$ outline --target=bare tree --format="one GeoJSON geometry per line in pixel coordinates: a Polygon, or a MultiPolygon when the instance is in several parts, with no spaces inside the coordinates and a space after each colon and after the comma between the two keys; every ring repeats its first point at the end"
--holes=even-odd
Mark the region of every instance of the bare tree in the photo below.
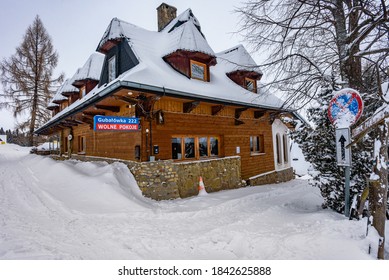
{"type": "Polygon", "coordinates": [[[333,74],[337,73],[342,83],[366,93],[363,81],[363,61],[373,63],[382,74],[388,66],[389,42],[389,24],[388,1],[382,0],[266,0],[249,0],[236,10],[241,16],[241,28],[239,32],[243,34],[246,40],[254,47],[255,51],[262,52],[269,58],[261,65],[265,70],[274,76],[275,80],[269,84],[286,93],[287,97],[284,107],[297,102],[303,105],[315,98],[320,89],[321,82],[328,80],[333,74]]]}
{"type": "MultiPolygon", "coordinates": [[[[267,73],[273,74],[274,80],[267,86],[273,86],[286,94],[284,106],[297,105],[303,106],[316,98],[320,98],[320,92],[325,84],[329,83],[332,77],[338,77],[335,84],[355,88],[365,95],[370,95],[376,101],[370,103],[369,107],[379,107],[381,103],[387,104],[380,93],[382,82],[388,79],[389,51],[389,1],[384,0],[248,0],[237,11],[241,16],[241,32],[249,43],[253,46],[255,51],[262,52],[269,58],[261,65],[267,73]]],[[[386,165],[382,165],[386,168],[374,166],[374,174],[378,175],[380,179],[371,186],[371,199],[374,204],[371,208],[374,218],[373,225],[382,237],[378,251],[377,258],[383,258],[385,232],[381,229],[385,227],[385,195],[387,191],[387,172],[386,165]]],[[[387,158],[386,152],[388,137],[387,126],[385,129],[379,128],[376,140],[383,144],[379,153],[375,153],[374,158],[387,158]]]]}
{"type": "Polygon", "coordinates": [[[3,60],[0,64],[0,68],[2,74],[0,78],[4,89],[4,93],[0,93],[0,97],[4,97],[5,101],[0,102],[0,108],[11,108],[15,117],[25,114],[28,116],[27,120],[18,125],[22,129],[28,128],[29,141],[29,145],[33,145],[33,133],[36,128],[46,122],[50,116],[46,108],[53,94],[53,86],[62,81],[62,75],[53,79],[53,71],[57,64],[58,60],[58,54],[54,51],[50,36],[48,34],[39,16],[36,16],[35,20],[28,28],[20,46],[16,48],[16,53],[9,58],[3,60]]]}

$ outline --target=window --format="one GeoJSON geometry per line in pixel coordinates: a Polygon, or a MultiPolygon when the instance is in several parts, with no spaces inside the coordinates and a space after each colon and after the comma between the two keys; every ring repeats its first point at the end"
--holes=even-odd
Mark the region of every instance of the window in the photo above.
{"type": "Polygon", "coordinates": [[[190,73],[191,78],[197,79],[205,81],[209,80],[208,79],[207,70],[207,66],[206,64],[191,60],[190,61],[190,65],[191,75],[190,73]]]}
{"type": "Polygon", "coordinates": [[[281,138],[279,133],[277,133],[276,136],[276,150],[277,160],[277,164],[282,164],[281,146],[281,138]]]}
{"type": "Polygon", "coordinates": [[[185,140],[185,157],[186,159],[195,158],[195,138],[184,138],[185,140]]]}
{"type": "Polygon", "coordinates": [[[247,78],[245,78],[244,81],[244,85],[245,89],[247,89],[248,90],[256,93],[257,91],[257,81],[253,79],[247,78]]]}
{"type": "Polygon", "coordinates": [[[201,136],[197,137],[193,136],[187,137],[175,137],[171,139],[172,145],[172,159],[178,159],[176,160],[185,159],[198,159],[200,158],[218,156],[219,154],[219,141],[218,137],[213,136],[209,137],[205,136],[201,136]]]}
{"type": "Polygon", "coordinates": [[[115,55],[108,60],[108,82],[110,82],[116,78],[116,60],[115,55]]]}
{"type": "Polygon", "coordinates": [[[245,85],[244,85],[246,89],[252,92],[257,92],[257,89],[256,80],[248,78],[245,78],[245,85]]]}
{"type": "Polygon", "coordinates": [[[85,153],[86,151],[86,137],[84,136],[79,136],[78,139],[78,153],[85,153]]]}
{"type": "Polygon", "coordinates": [[[264,139],[263,135],[258,135],[260,136],[250,136],[250,150],[251,154],[265,153],[264,152],[264,139]]]}
{"type": "Polygon", "coordinates": [[[183,138],[172,138],[172,159],[182,159],[182,150],[181,139],[183,138]]]}
{"type": "Polygon", "coordinates": [[[218,156],[218,148],[219,142],[217,137],[210,137],[210,156],[218,156]]]}
{"type": "Polygon", "coordinates": [[[207,137],[200,137],[199,140],[199,153],[200,157],[204,157],[208,156],[208,141],[207,137]]]}
{"type": "Polygon", "coordinates": [[[284,162],[287,163],[289,159],[288,146],[288,138],[286,134],[284,134],[283,137],[283,150],[284,158],[284,162]]]}
{"type": "Polygon", "coordinates": [[[83,98],[86,94],[86,87],[84,86],[80,88],[80,98],[83,98]]]}
{"type": "Polygon", "coordinates": [[[134,155],[136,160],[140,160],[141,154],[141,152],[140,145],[136,145],[135,148],[135,153],[134,155]]]}

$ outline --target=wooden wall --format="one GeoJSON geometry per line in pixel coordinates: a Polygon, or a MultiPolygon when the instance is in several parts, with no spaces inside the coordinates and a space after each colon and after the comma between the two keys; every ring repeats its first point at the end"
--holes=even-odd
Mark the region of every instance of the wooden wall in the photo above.
{"type": "MultiPolygon", "coordinates": [[[[171,141],[172,137],[205,136],[219,136],[219,157],[241,155],[242,178],[247,179],[252,176],[274,170],[274,163],[271,125],[268,114],[261,118],[255,119],[253,110],[249,109],[243,112],[239,119],[245,123],[240,125],[235,125],[235,107],[225,107],[216,115],[212,116],[212,105],[201,103],[189,113],[183,113],[183,102],[177,99],[172,99],[165,97],[155,103],[154,111],[162,110],[164,114],[164,123],[159,125],[155,119],[151,121],[141,118],[141,130],[137,132],[93,131],[93,127],[84,124],[72,127],[73,138],[72,143],[73,154],[78,152],[78,136],[86,136],[86,155],[115,158],[130,160],[135,160],[135,145],[141,145],[141,161],[147,161],[150,156],[155,156],[156,160],[166,160],[172,158],[172,146],[171,141]],[[250,136],[257,136],[264,135],[264,153],[252,155],[250,151],[250,136]],[[152,145],[159,145],[159,154],[153,154],[152,145]],[[150,129],[146,140],[146,129],[150,129]],[[237,153],[237,147],[240,147],[240,153],[237,153]]],[[[120,112],[106,115],[133,116],[134,108],[123,105],[120,112]]],[[[63,138],[70,134],[70,129],[63,131],[63,138]]]]}

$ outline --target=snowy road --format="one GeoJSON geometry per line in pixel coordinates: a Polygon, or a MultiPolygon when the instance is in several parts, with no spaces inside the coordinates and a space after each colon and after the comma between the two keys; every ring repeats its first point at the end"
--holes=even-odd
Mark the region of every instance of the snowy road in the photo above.
{"type": "Polygon", "coordinates": [[[341,215],[320,207],[322,200],[317,190],[308,186],[306,181],[298,180],[282,184],[219,192],[204,196],[172,201],[156,202],[142,197],[131,175],[123,164],[87,163],[73,161],[57,162],[47,158],[28,154],[28,149],[13,145],[0,145],[0,259],[369,259],[374,258],[367,254],[368,242],[365,236],[365,221],[349,221],[341,215]]]}

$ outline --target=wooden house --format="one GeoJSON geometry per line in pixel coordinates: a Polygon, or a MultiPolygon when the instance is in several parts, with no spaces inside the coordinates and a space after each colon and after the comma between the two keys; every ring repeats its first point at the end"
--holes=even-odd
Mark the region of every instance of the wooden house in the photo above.
{"type": "MultiPolygon", "coordinates": [[[[154,162],[160,165],[167,162],[175,164],[190,163],[198,164],[232,158],[238,159],[236,181],[240,187],[242,179],[252,184],[280,181],[280,176],[289,179],[293,176],[290,166],[287,131],[281,121],[283,116],[299,117],[293,113],[281,108],[282,101],[260,87],[261,71],[243,46],[239,45],[216,54],[207,42],[198,20],[190,9],[176,17],[176,8],[163,3],[158,8],[158,31],[150,31],[115,18],[111,21],[99,43],[96,51],[71,79],[64,84],[48,107],[53,111],[53,118],[37,130],[37,134],[58,134],[61,140],[61,153],[70,156],[118,159],[136,163],[154,162]],[[97,131],[94,127],[94,116],[123,117],[132,117],[140,119],[140,124],[135,131],[108,130],[97,131]],[[267,176],[273,173],[277,176],[267,176]]],[[[197,175],[203,175],[205,184],[214,185],[209,191],[235,187],[223,179],[229,171],[222,168],[208,177],[200,171],[186,171],[186,177],[191,179],[194,190],[198,180],[197,175]]],[[[184,191],[180,189],[172,197],[194,195],[196,190],[184,191]]],[[[156,170],[158,176],[170,168],[156,170]]],[[[138,174],[138,185],[145,178],[138,174]]],[[[172,180],[165,179],[161,184],[169,184],[172,180]]]]}

